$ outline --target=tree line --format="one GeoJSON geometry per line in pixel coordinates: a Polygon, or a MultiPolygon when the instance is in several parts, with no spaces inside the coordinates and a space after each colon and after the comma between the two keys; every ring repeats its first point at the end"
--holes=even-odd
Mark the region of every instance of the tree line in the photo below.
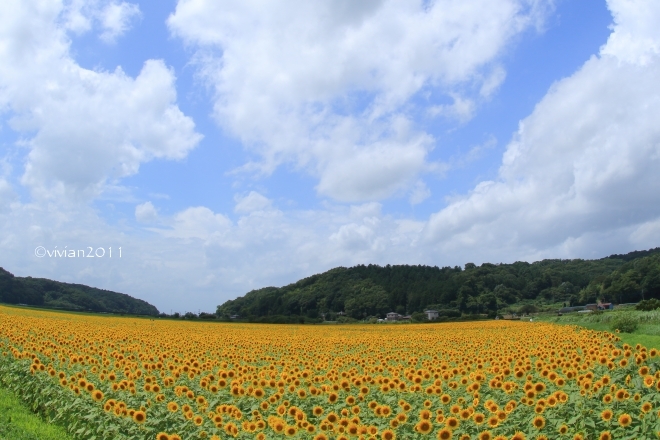
{"type": "Polygon", "coordinates": [[[600,300],[604,302],[629,303],[651,298],[660,298],[660,247],[646,251],[637,251],[622,255],[614,255],[596,260],[568,259],[548,259],[533,263],[517,262],[510,264],[497,264],[485,263],[479,266],[468,262],[464,268],[414,265],[360,265],[350,268],[338,267],[321,274],[314,275],[283,287],[268,287],[251,291],[242,296],[218,306],[216,316],[225,319],[237,315],[242,319],[258,322],[301,322],[331,320],[344,316],[354,319],[383,316],[390,311],[405,314],[420,313],[429,308],[438,310],[441,318],[456,318],[461,316],[486,314],[492,316],[503,310],[513,310],[515,306],[529,310],[542,305],[579,305],[600,300]]]}
{"type": "Polygon", "coordinates": [[[126,294],[100,289],[79,284],[65,283],[42,278],[22,277],[16,277],[11,273],[0,267],[0,302],[11,304],[18,304],[73,311],[86,311],[138,315],[146,315],[155,316],[159,314],[157,308],[145,301],[134,298],[126,294]]]}

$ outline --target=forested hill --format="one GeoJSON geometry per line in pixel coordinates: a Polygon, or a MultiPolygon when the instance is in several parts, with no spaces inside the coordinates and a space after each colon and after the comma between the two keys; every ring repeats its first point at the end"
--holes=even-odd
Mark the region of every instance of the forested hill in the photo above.
{"type": "Polygon", "coordinates": [[[218,306],[217,315],[226,317],[236,314],[245,319],[254,319],[273,316],[318,318],[323,315],[333,317],[340,312],[357,319],[371,316],[380,317],[391,311],[410,314],[432,308],[439,310],[441,316],[451,317],[463,314],[494,313],[514,305],[585,304],[599,299],[606,302],[627,303],[660,296],[660,247],[646,251],[638,251],[623,255],[615,255],[597,260],[545,260],[533,263],[493,264],[485,263],[480,266],[469,263],[463,268],[398,265],[394,266],[362,265],[350,268],[339,267],[280,288],[269,287],[251,291],[245,295],[218,306]]]}
{"type": "Polygon", "coordinates": [[[24,304],[50,308],[85,311],[132,314],[137,315],[159,315],[157,308],[143,300],[137,299],[125,294],[90,287],[85,285],[64,283],[41,278],[17,277],[0,267],[0,302],[12,304],[24,304]]]}

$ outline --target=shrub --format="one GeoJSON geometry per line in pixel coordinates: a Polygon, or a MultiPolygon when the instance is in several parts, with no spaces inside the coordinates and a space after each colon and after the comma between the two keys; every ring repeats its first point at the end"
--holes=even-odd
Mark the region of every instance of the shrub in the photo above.
{"type": "Polygon", "coordinates": [[[520,307],[519,312],[521,314],[526,314],[537,313],[538,309],[535,305],[531,304],[527,304],[520,307]]]}
{"type": "Polygon", "coordinates": [[[647,311],[655,310],[660,308],[660,300],[653,298],[648,300],[644,300],[638,303],[636,307],[635,306],[636,310],[647,311]]]}
{"type": "Polygon", "coordinates": [[[428,322],[428,315],[422,312],[416,312],[411,315],[412,321],[417,322],[428,322]]]}
{"type": "Polygon", "coordinates": [[[638,324],[638,320],[634,316],[628,315],[622,315],[612,320],[611,327],[613,331],[618,329],[620,331],[626,333],[632,333],[637,330],[638,324]]]}

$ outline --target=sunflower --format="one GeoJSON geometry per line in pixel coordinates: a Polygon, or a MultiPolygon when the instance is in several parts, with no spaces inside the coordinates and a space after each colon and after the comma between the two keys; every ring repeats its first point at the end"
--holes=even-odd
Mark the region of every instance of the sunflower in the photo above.
{"type": "Polygon", "coordinates": [[[92,393],[92,397],[94,401],[99,401],[103,400],[104,395],[102,391],[98,390],[96,390],[92,393]]]}
{"type": "Polygon", "coordinates": [[[182,438],[177,434],[172,434],[169,436],[169,440],[182,440],[182,438]]]}
{"type": "Polygon", "coordinates": [[[532,425],[537,429],[542,429],[545,425],[546,421],[545,421],[544,417],[540,416],[536,416],[532,421],[532,425]]]}
{"type": "Polygon", "coordinates": [[[519,431],[517,431],[511,438],[511,440],[526,440],[526,438],[525,434],[519,431]]]}
{"type": "Polygon", "coordinates": [[[620,415],[618,419],[618,424],[623,427],[625,427],[629,426],[632,422],[632,417],[629,415],[625,413],[621,415],[620,415]]]}
{"type": "Polygon", "coordinates": [[[453,430],[457,428],[460,424],[459,420],[457,418],[453,417],[448,417],[445,422],[446,426],[451,429],[453,430]]]}
{"type": "Polygon", "coordinates": [[[567,425],[563,424],[558,428],[558,432],[562,435],[566,434],[567,433],[569,429],[567,425]]]}
{"type": "Polygon", "coordinates": [[[448,440],[452,439],[453,435],[453,434],[451,430],[447,428],[443,428],[438,432],[437,437],[438,440],[448,440]]]}
{"type": "Polygon", "coordinates": [[[140,424],[145,422],[146,420],[146,413],[143,411],[139,410],[134,412],[132,417],[135,422],[140,424]]]}
{"type": "Polygon", "coordinates": [[[609,431],[604,431],[600,433],[599,440],[612,440],[613,437],[609,431]]]}
{"type": "Polygon", "coordinates": [[[478,436],[478,440],[492,440],[492,433],[489,431],[482,431],[478,436]]]}
{"type": "Polygon", "coordinates": [[[430,433],[433,429],[433,425],[427,420],[422,420],[416,425],[415,426],[415,430],[423,434],[426,434],[430,433]]]}
{"type": "Polygon", "coordinates": [[[648,413],[649,412],[653,409],[653,405],[649,402],[644,402],[641,407],[641,411],[644,413],[648,413]]]}
{"type": "Polygon", "coordinates": [[[396,435],[395,432],[389,429],[385,429],[381,434],[381,438],[384,440],[394,440],[396,439],[396,435]]]}

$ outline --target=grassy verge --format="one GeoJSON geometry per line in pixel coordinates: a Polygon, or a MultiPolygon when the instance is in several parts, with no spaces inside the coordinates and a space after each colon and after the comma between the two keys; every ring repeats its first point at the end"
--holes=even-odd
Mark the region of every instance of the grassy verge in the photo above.
{"type": "Polygon", "coordinates": [[[556,316],[555,314],[539,315],[538,319],[548,322],[570,325],[577,325],[592,330],[613,332],[612,323],[617,317],[623,314],[633,318],[638,322],[638,326],[637,330],[631,333],[625,333],[623,332],[616,334],[623,342],[633,346],[640,344],[648,348],[653,348],[660,349],[660,311],[643,312],[628,310],[619,312],[607,312],[599,314],[567,314],[563,316],[556,316]]]}
{"type": "Polygon", "coordinates": [[[71,438],[62,427],[46,423],[37,415],[33,413],[11,392],[3,388],[0,388],[0,439],[5,440],[67,440],[71,438]]]}

